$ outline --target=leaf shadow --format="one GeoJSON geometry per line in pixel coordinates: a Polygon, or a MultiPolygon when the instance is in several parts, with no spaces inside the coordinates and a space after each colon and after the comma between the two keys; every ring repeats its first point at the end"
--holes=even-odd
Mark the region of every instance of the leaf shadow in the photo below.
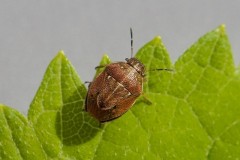
{"type": "Polygon", "coordinates": [[[56,131],[58,136],[64,145],[70,146],[83,144],[90,140],[102,129],[103,125],[100,125],[100,123],[92,117],[91,117],[89,113],[84,110],[84,100],[82,99],[76,100],[76,97],[79,97],[79,89],[75,89],[77,90],[65,101],[70,103],[64,104],[58,112],[57,115],[55,124],[56,128],[56,131]]]}

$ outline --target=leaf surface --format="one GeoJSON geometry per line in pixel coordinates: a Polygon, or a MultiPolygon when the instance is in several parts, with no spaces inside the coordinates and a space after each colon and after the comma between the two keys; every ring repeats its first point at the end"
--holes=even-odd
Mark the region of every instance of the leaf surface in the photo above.
{"type": "Polygon", "coordinates": [[[2,104],[0,104],[0,155],[0,159],[8,160],[9,159],[20,160],[25,159],[23,160],[41,159],[43,160],[47,158],[42,148],[42,146],[37,137],[32,127],[28,122],[27,120],[22,114],[15,110],[2,104]]]}

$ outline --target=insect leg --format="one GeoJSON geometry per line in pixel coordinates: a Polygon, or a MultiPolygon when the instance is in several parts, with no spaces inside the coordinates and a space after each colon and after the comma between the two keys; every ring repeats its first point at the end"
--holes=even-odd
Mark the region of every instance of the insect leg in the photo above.
{"type": "Polygon", "coordinates": [[[95,69],[103,68],[107,66],[108,65],[98,65],[100,66],[96,66],[95,69]]]}

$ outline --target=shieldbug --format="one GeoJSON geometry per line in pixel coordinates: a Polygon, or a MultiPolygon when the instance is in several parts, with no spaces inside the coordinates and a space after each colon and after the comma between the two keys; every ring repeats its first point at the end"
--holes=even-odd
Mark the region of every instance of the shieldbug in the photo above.
{"type": "MultiPolygon", "coordinates": [[[[126,58],[126,62],[120,62],[112,63],[106,66],[103,72],[101,73],[89,84],[87,96],[85,100],[85,110],[88,112],[100,122],[105,122],[113,120],[119,117],[129,110],[132,106],[136,100],[141,94],[142,92],[145,69],[144,65],[137,59],[133,57],[129,59],[126,58]]],[[[132,30],[130,27],[131,39],[131,56],[133,53],[133,41],[132,30]]]]}

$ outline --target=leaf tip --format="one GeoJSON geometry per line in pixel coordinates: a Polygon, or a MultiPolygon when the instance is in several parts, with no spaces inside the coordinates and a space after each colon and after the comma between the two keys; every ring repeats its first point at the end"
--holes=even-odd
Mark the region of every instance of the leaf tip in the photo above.
{"type": "Polygon", "coordinates": [[[153,38],[149,43],[149,44],[153,45],[162,44],[162,38],[159,36],[157,36],[153,38]]]}
{"type": "Polygon", "coordinates": [[[65,54],[63,50],[60,50],[58,53],[59,56],[65,56],[65,54]]]}
{"type": "Polygon", "coordinates": [[[67,59],[63,50],[60,50],[57,54],[54,59],[67,59]]]}
{"type": "Polygon", "coordinates": [[[102,57],[103,58],[105,58],[110,59],[108,55],[105,53],[104,53],[102,57]]]}
{"type": "Polygon", "coordinates": [[[105,53],[105,55],[104,53],[100,62],[100,65],[105,65],[110,63],[111,61],[108,55],[105,53]]]}
{"type": "Polygon", "coordinates": [[[162,40],[161,36],[156,36],[153,40],[154,42],[158,42],[158,43],[162,41],[162,40]]]}
{"type": "Polygon", "coordinates": [[[106,65],[110,63],[111,63],[111,61],[108,55],[105,53],[102,57],[101,62],[100,60],[100,65],[106,65]]]}
{"type": "Polygon", "coordinates": [[[221,24],[216,30],[216,32],[218,32],[222,34],[225,34],[226,26],[225,24],[221,24]]]}

